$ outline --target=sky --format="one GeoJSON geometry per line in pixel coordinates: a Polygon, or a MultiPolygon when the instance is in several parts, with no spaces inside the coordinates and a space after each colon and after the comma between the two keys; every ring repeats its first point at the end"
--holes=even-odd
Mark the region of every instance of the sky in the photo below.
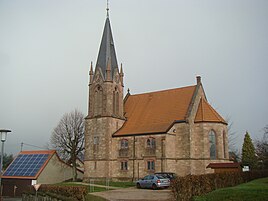
{"type": "MultiPolygon", "coordinates": [[[[231,131],[236,133],[236,145],[240,150],[246,130],[253,140],[260,139],[263,134],[263,127],[268,124],[268,0],[262,0],[202,0],[198,1],[188,0],[148,0],[144,1],[116,0],[109,0],[109,12],[118,63],[123,63],[125,91],[129,88],[131,94],[141,93],[188,86],[196,84],[196,76],[200,75],[209,102],[224,118],[228,118],[233,123],[231,131]]],[[[16,155],[21,149],[21,142],[25,143],[22,150],[40,149],[47,146],[52,132],[64,114],[77,109],[86,115],[88,107],[88,86],[90,61],[94,67],[96,61],[106,16],[106,0],[81,0],[77,1],[67,0],[0,0],[0,128],[11,129],[5,144],[5,153],[16,155]]]]}

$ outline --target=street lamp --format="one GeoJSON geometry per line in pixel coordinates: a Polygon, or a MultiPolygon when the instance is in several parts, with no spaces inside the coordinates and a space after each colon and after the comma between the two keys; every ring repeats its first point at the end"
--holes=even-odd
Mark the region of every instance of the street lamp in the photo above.
{"type": "Polygon", "coordinates": [[[7,135],[10,131],[11,133],[11,130],[4,129],[0,129],[1,138],[2,146],[1,157],[0,172],[1,176],[0,174],[0,181],[1,195],[0,193],[1,197],[1,201],[2,199],[2,175],[3,163],[4,147],[4,142],[6,141],[7,135]]]}

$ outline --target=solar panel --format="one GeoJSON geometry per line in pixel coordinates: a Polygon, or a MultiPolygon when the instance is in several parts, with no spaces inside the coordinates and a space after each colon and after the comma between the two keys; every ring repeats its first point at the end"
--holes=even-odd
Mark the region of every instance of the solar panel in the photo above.
{"type": "Polygon", "coordinates": [[[4,174],[3,176],[12,176],[33,177],[37,174],[48,158],[49,154],[20,154],[7,169],[4,174]]]}

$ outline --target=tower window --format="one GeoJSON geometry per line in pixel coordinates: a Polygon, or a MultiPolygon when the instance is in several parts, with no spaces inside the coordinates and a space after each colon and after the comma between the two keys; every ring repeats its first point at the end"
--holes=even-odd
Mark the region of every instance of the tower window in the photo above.
{"type": "Polygon", "coordinates": [[[99,137],[98,136],[94,136],[93,140],[93,144],[96,145],[100,144],[99,143],[99,137]]]}
{"type": "Polygon", "coordinates": [[[103,103],[103,91],[101,87],[99,86],[97,86],[95,90],[94,99],[94,112],[95,116],[102,115],[103,103]]]}
{"type": "Polygon", "coordinates": [[[210,159],[216,159],[216,135],[214,131],[212,129],[209,133],[209,137],[210,153],[210,159]]]}
{"type": "Polygon", "coordinates": [[[97,168],[97,162],[95,160],[94,165],[94,170],[98,169],[97,168]]]}
{"type": "Polygon", "coordinates": [[[99,147],[98,144],[99,146],[99,137],[98,136],[94,136],[93,139],[93,155],[96,155],[98,151],[99,147]]]}
{"type": "Polygon", "coordinates": [[[119,115],[119,93],[117,88],[115,88],[115,91],[113,93],[113,111],[114,115],[119,115]]]}

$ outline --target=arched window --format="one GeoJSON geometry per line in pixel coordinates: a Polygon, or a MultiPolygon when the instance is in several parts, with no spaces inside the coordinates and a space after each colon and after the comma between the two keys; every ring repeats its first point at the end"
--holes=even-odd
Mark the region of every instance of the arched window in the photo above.
{"type": "Polygon", "coordinates": [[[209,133],[209,137],[210,153],[210,159],[216,159],[216,135],[214,131],[212,129],[209,133]]]}
{"type": "Polygon", "coordinates": [[[119,115],[119,93],[117,88],[116,87],[114,92],[113,90],[113,111],[114,115],[119,115]]]}
{"type": "Polygon", "coordinates": [[[95,116],[102,115],[103,101],[103,91],[101,87],[99,86],[97,86],[95,90],[94,99],[94,112],[95,116]]]}
{"type": "Polygon", "coordinates": [[[149,138],[148,137],[147,141],[146,145],[147,143],[147,148],[155,148],[156,146],[155,139],[153,138],[149,138]]]}
{"type": "Polygon", "coordinates": [[[119,115],[119,93],[120,92],[116,91],[115,98],[115,114],[118,115],[119,115]]]}
{"type": "Polygon", "coordinates": [[[123,139],[120,141],[120,145],[121,149],[127,149],[128,147],[128,140],[127,139],[123,139]]]}
{"type": "Polygon", "coordinates": [[[224,130],[223,133],[223,157],[226,158],[226,134],[224,130]]]}

